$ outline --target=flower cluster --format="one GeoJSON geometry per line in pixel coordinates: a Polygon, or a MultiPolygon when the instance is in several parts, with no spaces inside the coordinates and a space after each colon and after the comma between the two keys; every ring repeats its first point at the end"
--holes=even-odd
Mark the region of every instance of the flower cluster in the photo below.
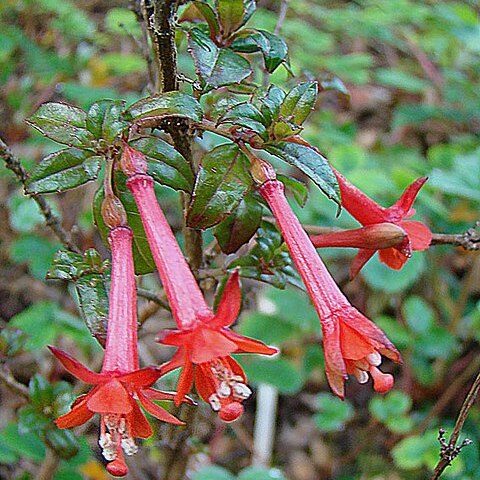
{"type": "MultiPolygon", "coordinates": [[[[277,350],[258,341],[238,334],[230,329],[241,310],[241,292],[239,271],[234,271],[227,280],[216,311],[209,306],[180,248],[155,196],[153,178],[148,174],[147,163],[142,153],[125,144],[119,164],[127,178],[127,186],[135,200],[158,272],[177,328],[160,332],[156,340],[161,344],[175,347],[176,351],[170,360],[161,366],[140,368],[138,359],[137,336],[136,292],[132,247],[132,235],[123,206],[111,189],[111,174],[107,170],[102,216],[110,230],[109,239],[112,255],[112,268],[107,335],[103,365],[100,373],[94,373],[66,353],[54,347],[49,347],[66,370],[94,388],[74,402],[70,411],[56,420],[57,427],[66,428],[82,425],[98,412],[101,418],[99,445],[108,464],[107,469],[113,476],[124,476],[128,471],[123,455],[133,455],[137,449],[134,438],[148,438],[152,433],[152,429],[141,408],[162,421],[179,425],[183,422],[153,402],[161,400],[173,400],[177,406],[182,402],[190,402],[188,395],[194,384],[199,395],[226,422],[235,421],[244,411],[243,403],[251,394],[244,371],[231,355],[237,353],[275,354],[277,350]],[[157,391],[152,386],[162,375],[177,368],[181,369],[176,393],[157,391]]],[[[336,171],[344,207],[362,224],[362,228],[309,238],[285,198],[283,184],[277,180],[275,172],[269,164],[252,156],[252,175],[258,186],[259,192],[271,209],[291,255],[320,318],[323,335],[326,375],[333,392],[340,397],[344,398],[344,380],[351,374],[361,383],[366,383],[371,376],[375,391],[386,393],[393,385],[393,376],[379,369],[383,356],[401,363],[399,352],[378,327],[351,305],[335,283],[314,247],[338,246],[360,248],[352,267],[352,277],[378,249],[381,260],[393,268],[401,268],[413,250],[426,249],[431,239],[430,231],[422,223],[403,220],[413,214],[412,204],[425,179],[419,179],[410,186],[394,206],[384,209],[368,198],[336,171]]]]}

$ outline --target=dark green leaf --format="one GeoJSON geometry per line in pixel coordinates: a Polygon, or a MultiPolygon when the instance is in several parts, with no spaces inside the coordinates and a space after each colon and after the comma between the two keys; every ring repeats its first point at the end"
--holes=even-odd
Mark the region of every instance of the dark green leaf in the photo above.
{"type": "Polygon", "coordinates": [[[67,460],[77,455],[79,451],[79,445],[73,433],[69,430],[59,429],[53,426],[53,427],[45,432],[44,436],[46,444],[61,458],[67,460]]]}
{"type": "Polygon", "coordinates": [[[292,142],[275,142],[264,146],[265,150],[301,170],[330,198],[340,205],[341,202],[339,188],[335,177],[326,158],[312,148],[292,142]]]}
{"type": "Polygon", "coordinates": [[[152,136],[140,138],[131,142],[130,145],[145,154],[148,165],[148,173],[159,183],[168,186],[177,190],[182,190],[186,192],[191,192],[193,187],[193,173],[188,163],[182,155],[168,143],[157,137],[152,136]]]}
{"type": "Polygon", "coordinates": [[[139,100],[128,108],[125,114],[126,118],[136,121],[146,117],[156,117],[160,118],[167,117],[181,117],[188,118],[197,122],[201,121],[203,114],[201,106],[195,98],[183,92],[173,91],[139,100]]]}
{"type": "Polygon", "coordinates": [[[289,190],[293,195],[298,204],[302,207],[304,206],[307,200],[308,196],[308,190],[305,184],[297,180],[292,177],[288,177],[284,175],[277,174],[277,178],[285,185],[287,193],[289,190]]]}
{"type": "Polygon", "coordinates": [[[244,368],[249,381],[256,383],[267,383],[277,388],[281,393],[288,394],[294,394],[301,390],[305,379],[293,364],[293,363],[281,357],[271,358],[249,358],[237,357],[244,368]]]}
{"type": "Polygon", "coordinates": [[[250,188],[252,181],[248,168],[248,160],[236,144],[223,144],[206,153],[202,159],[196,181],[190,206],[188,211],[187,224],[194,228],[207,228],[220,222],[235,209],[250,188]]]}
{"type": "Polygon", "coordinates": [[[44,158],[35,168],[30,174],[25,185],[27,193],[40,193],[61,192],[78,186],[97,178],[102,162],[102,158],[98,156],[94,156],[91,152],[79,150],[75,148],[67,148],[54,153],[44,158]]]}
{"type": "Polygon", "coordinates": [[[103,139],[107,142],[112,142],[129,124],[123,119],[122,114],[125,102],[120,100],[111,100],[105,99],[93,103],[87,114],[86,123],[88,130],[94,134],[96,139],[103,139]]]}
{"type": "Polygon", "coordinates": [[[338,431],[343,429],[346,422],[352,418],[354,412],[351,404],[347,400],[343,401],[329,393],[320,393],[317,398],[319,412],[314,415],[313,419],[316,426],[320,431],[327,432],[338,431]]]}
{"type": "Polygon", "coordinates": [[[75,147],[91,148],[94,140],[93,134],[86,129],[86,113],[81,109],[75,106],[63,103],[56,103],[52,102],[41,105],[35,113],[29,118],[28,122],[45,136],[59,143],[75,147]]]}
{"type": "Polygon", "coordinates": [[[235,31],[243,24],[243,20],[245,13],[245,4],[244,0],[216,0],[216,8],[223,35],[225,38],[235,31]]]}
{"type": "Polygon", "coordinates": [[[52,419],[43,414],[41,409],[37,409],[37,408],[31,405],[27,405],[18,410],[18,429],[19,433],[23,435],[30,433],[39,433],[52,425],[52,419]]]}
{"type": "Polygon", "coordinates": [[[255,233],[260,225],[262,217],[262,205],[251,195],[247,195],[242,200],[234,211],[222,222],[216,228],[214,234],[222,251],[227,254],[233,253],[244,244],[248,242],[255,233]]]}
{"type": "Polygon", "coordinates": [[[79,307],[86,324],[93,336],[103,345],[106,339],[106,331],[108,315],[109,269],[106,262],[101,263],[101,258],[94,249],[88,249],[83,256],[72,252],[62,251],[57,252],[54,257],[52,266],[47,273],[47,278],[72,281],[75,286],[78,297],[79,307]]]}
{"type": "Polygon", "coordinates": [[[256,133],[259,137],[265,141],[268,141],[268,132],[266,128],[267,122],[262,114],[255,106],[250,103],[243,103],[236,105],[226,111],[224,115],[220,118],[219,123],[231,123],[245,128],[256,133]]]}
{"type": "MultiPolygon", "coordinates": [[[[134,200],[133,196],[126,186],[127,177],[121,172],[117,171],[115,174],[115,194],[119,197],[127,212],[128,225],[132,228],[134,234],[133,243],[133,255],[135,267],[135,272],[140,275],[141,274],[151,273],[155,268],[155,264],[149,246],[145,231],[143,227],[142,221],[134,200]]],[[[95,221],[103,241],[106,246],[108,246],[108,237],[109,229],[106,225],[101,214],[101,207],[104,197],[104,191],[102,186],[95,194],[93,206],[93,210],[95,221]]]]}
{"type": "Polygon", "coordinates": [[[280,108],[280,115],[284,118],[292,122],[296,125],[302,125],[310,113],[313,109],[318,93],[318,82],[305,82],[296,86],[289,92],[287,94],[280,108]]]}
{"type": "Polygon", "coordinates": [[[204,18],[208,25],[211,33],[214,37],[218,36],[220,30],[218,20],[216,15],[213,9],[206,1],[200,0],[196,0],[192,3],[204,18]]]}
{"type": "Polygon", "coordinates": [[[194,60],[196,70],[198,75],[207,86],[217,87],[234,83],[239,83],[244,79],[251,74],[252,70],[248,61],[228,48],[218,48],[205,32],[197,27],[193,27],[188,34],[188,39],[189,51],[194,60]]]}
{"type": "Polygon", "coordinates": [[[30,380],[29,385],[29,395],[32,405],[36,407],[43,408],[50,405],[53,401],[53,388],[51,384],[43,377],[39,374],[35,374],[30,380]]]}
{"type": "Polygon", "coordinates": [[[39,462],[43,460],[45,456],[45,447],[39,438],[35,435],[30,434],[22,435],[18,432],[17,424],[13,423],[9,423],[0,433],[0,443],[3,444],[3,443],[7,444],[10,449],[22,457],[25,457],[34,461],[39,462]]]}
{"type": "Polygon", "coordinates": [[[268,127],[272,122],[274,122],[278,119],[280,112],[280,107],[285,97],[285,92],[280,88],[272,84],[264,96],[258,96],[258,102],[260,110],[267,122],[268,127]]]}
{"type": "Polygon", "coordinates": [[[267,71],[271,73],[283,62],[284,62],[288,54],[288,48],[285,42],[277,36],[266,31],[258,30],[242,30],[231,45],[231,48],[236,51],[246,53],[253,53],[258,51],[262,53],[267,71]]]}

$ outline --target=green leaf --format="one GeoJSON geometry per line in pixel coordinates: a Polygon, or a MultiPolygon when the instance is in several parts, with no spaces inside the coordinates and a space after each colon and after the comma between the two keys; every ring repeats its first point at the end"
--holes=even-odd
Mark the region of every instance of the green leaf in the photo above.
{"type": "Polygon", "coordinates": [[[185,93],[176,91],[172,91],[156,96],[149,97],[139,100],[128,108],[125,114],[125,119],[136,121],[148,117],[164,118],[165,117],[181,117],[190,119],[197,122],[201,121],[203,114],[201,106],[195,98],[185,93]]]}
{"type": "Polygon", "coordinates": [[[16,424],[12,422],[7,425],[4,429],[0,431],[0,443],[6,443],[10,449],[21,457],[25,457],[36,462],[41,462],[45,456],[45,448],[43,444],[37,436],[32,434],[22,435],[19,432],[16,424]]]}
{"type": "Polygon", "coordinates": [[[32,199],[18,192],[11,195],[8,201],[8,209],[10,225],[17,231],[20,232],[25,233],[34,231],[37,226],[42,224],[45,220],[44,216],[42,215],[38,206],[32,199]]]}
{"type": "Polygon", "coordinates": [[[43,414],[41,410],[31,405],[27,405],[19,409],[18,414],[18,429],[19,433],[23,435],[30,433],[40,433],[45,429],[49,428],[53,424],[52,419],[43,414]]]}
{"type": "Polygon", "coordinates": [[[29,385],[29,397],[31,402],[34,407],[43,408],[51,405],[54,399],[53,394],[53,386],[43,377],[39,374],[35,374],[30,380],[29,385]]]}
{"type": "Polygon", "coordinates": [[[260,111],[255,106],[250,103],[243,103],[236,105],[226,111],[224,115],[219,119],[219,123],[232,123],[230,124],[241,126],[257,134],[262,140],[267,141],[269,136],[266,126],[267,122],[260,111]]]}
{"type": "Polygon", "coordinates": [[[148,171],[155,181],[162,185],[166,185],[176,190],[182,190],[186,192],[191,192],[193,188],[193,174],[189,164],[179,152],[169,144],[158,137],[150,136],[148,137],[142,137],[130,142],[130,145],[144,154],[148,164],[148,171]]]}
{"type": "Polygon", "coordinates": [[[192,480],[235,480],[235,477],[227,470],[221,467],[214,465],[203,467],[203,468],[197,472],[192,475],[192,480]]]}
{"type": "MultiPolygon", "coordinates": [[[[134,235],[132,248],[135,267],[135,272],[139,275],[150,273],[155,270],[155,266],[141,218],[135,203],[134,197],[128,189],[126,185],[127,178],[121,171],[116,171],[114,184],[115,188],[115,193],[121,201],[126,211],[127,215],[128,225],[132,228],[134,235]]],[[[106,246],[109,247],[108,240],[109,229],[106,225],[101,214],[101,207],[104,197],[103,185],[97,191],[94,198],[93,207],[94,219],[103,241],[106,246]]]]}
{"type": "Polygon", "coordinates": [[[284,248],[281,236],[274,226],[267,222],[263,222],[258,232],[256,239],[256,245],[251,249],[250,253],[230,263],[227,268],[230,270],[235,268],[240,267],[239,273],[242,277],[249,278],[264,282],[272,285],[277,288],[284,289],[288,282],[302,289],[302,285],[297,273],[292,266],[292,261],[285,247],[284,248]]]}
{"type": "Polygon", "coordinates": [[[34,169],[30,174],[25,184],[27,193],[47,193],[64,191],[86,183],[97,178],[100,169],[102,164],[102,158],[98,156],[94,156],[91,152],[79,150],[75,148],[67,148],[54,153],[44,158],[34,169]]]}
{"type": "Polygon", "coordinates": [[[266,125],[269,126],[273,122],[277,121],[280,114],[280,107],[285,97],[285,92],[280,88],[274,85],[271,85],[265,95],[261,96],[262,89],[257,89],[256,95],[254,98],[254,103],[256,103],[266,121],[266,125]]]}
{"type": "Polygon", "coordinates": [[[34,114],[28,119],[28,123],[38,130],[45,136],[59,143],[74,147],[85,148],[91,148],[95,137],[86,129],[86,113],[81,109],[75,106],[64,103],[59,103],[51,102],[42,104],[34,114]]]}
{"type": "Polygon", "coordinates": [[[187,216],[187,223],[189,227],[205,229],[220,222],[235,209],[250,188],[252,181],[248,168],[248,160],[236,144],[223,144],[206,153],[202,159],[187,216]]]}
{"type": "Polygon", "coordinates": [[[380,68],[375,71],[376,80],[380,84],[389,87],[394,87],[413,93],[423,93],[431,84],[430,82],[398,69],[389,68],[389,69],[380,68]]]}
{"type": "Polygon", "coordinates": [[[409,326],[412,332],[419,334],[425,334],[432,328],[434,321],[434,314],[433,310],[421,297],[415,296],[410,296],[405,301],[402,307],[402,311],[409,326]]]}
{"type": "Polygon", "coordinates": [[[103,139],[110,144],[124,129],[128,127],[128,123],[123,119],[122,115],[125,102],[120,100],[111,100],[105,99],[93,103],[87,114],[86,125],[89,131],[94,134],[96,139],[103,139]]]}
{"type": "Polygon", "coordinates": [[[55,254],[52,265],[47,274],[48,279],[68,280],[74,283],[77,293],[79,308],[87,326],[92,335],[103,345],[106,339],[106,332],[108,316],[109,272],[107,262],[101,262],[101,258],[94,249],[88,249],[83,256],[69,251],[60,251],[55,254]]]}
{"type": "Polygon", "coordinates": [[[235,357],[243,366],[248,380],[257,384],[262,383],[266,383],[276,387],[282,394],[294,394],[300,391],[304,383],[304,379],[302,375],[292,363],[281,357],[271,358],[251,358],[235,357]]]}
{"type": "Polygon", "coordinates": [[[245,4],[244,0],[216,0],[215,5],[219,21],[223,35],[225,38],[235,31],[243,24],[243,20],[245,13],[245,4]]]}
{"type": "Polygon", "coordinates": [[[347,422],[352,418],[354,413],[352,405],[347,401],[343,401],[329,393],[322,393],[318,395],[317,400],[319,412],[314,415],[313,419],[316,426],[321,432],[330,432],[342,430],[347,422]]]}
{"type": "Polygon", "coordinates": [[[246,195],[240,202],[236,209],[223,221],[216,227],[214,234],[221,249],[224,253],[228,254],[236,252],[239,248],[250,240],[259,227],[261,222],[263,209],[261,204],[257,201],[253,195],[246,195]]]}
{"type": "Polygon", "coordinates": [[[220,29],[217,16],[215,12],[211,6],[205,1],[201,0],[196,0],[192,3],[204,18],[208,25],[211,33],[215,37],[219,36],[220,29]]]}
{"type": "Polygon", "coordinates": [[[328,197],[340,205],[341,203],[338,184],[327,160],[322,155],[312,148],[295,143],[282,141],[283,142],[275,142],[265,145],[265,150],[292,165],[298,168],[308,176],[328,197]]]}
{"type": "Polygon", "coordinates": [[[402,440],[392,449],[392,456],[396,465],[401,468],[407,470],[413,470],[419,468],[423,463],[423,455],[427,449],[427,447],[422,437],[418,436],[412,436],[402,440]]]}
{"type": "Polygon", "coordinates": [[[410,286],[419,280],[425,268],[425,260],[423,252],[413,252],[412,256],[399,271],[390,269],[389,267],[379,261],[376,256],[369,261],[362,270],[364,277],[369,286],[375,289],[389,293],[394,293],[406,290],[410,286]]]}
{"type": "Polygon", "coordinates": [[[308,189],[304,183],[292,177],[288,177],[281,174],[277,174],[277,179],[281,181],[284,185],[286,187],[286,191],[292,193],[294,197],[298,204],[302,207],[304,206],[308,198],[308,189]]]}
{"type": "Polygon", "coordinates": [[[318,82],[306,82],[298,85],[288,92],[280,108],[280,116],[291,121],[296,125],[302,125],[313,109],[318,93],[318,82]]]}
{"type": "Polygon", "coordinates": [[[45,443],[62,459],[68,460],[76,456],[79,451],[79,444],[71,430],[65,430],[54,427],[47,430],[44,435],[45,443]]]}
{"type": "Polygon", "coordinates": [[[279,316],[265,314],[258,312],[252,312],[242,319],[240,326],[240,331],[242,335],[254,338],[270,345],[273,344],[280,345],[285,341],[297,335],[299,330],[292,325],[286,322],[279,316]],[[271,327],[275,324],[275,328],[271,327]]]}
{"type": "Polygon", "coordinates": [[[242,470],[238,475],[237,480],[288,480],[281,471],[275,468],[270,469],[262,467],[251,466],[242,470]]]}
{"type": "Polygon", "coordinates": [[[193,27],[188,33],[188,49],[194,60],[196,71],[198,75],[207,86],[217,87],[234,83],[239,83],[252,73],[250,65],[248,61],[228,48],[218,48],[205,32],[197,27],[193,27]]]}
{"type": "Polygon", "coordinates": [[[244,53],[253,53],[258,51],[262,53],[264,59],[265,67],[269,73],[272,73],[280,64],[286,60],[288,53],[288,48],[286,43],[277,36],[266,31],[250,29],[248,30],[242,30],[232,43],[231,48],[236,51],[244,53]]]}
{"type": "Polygon", "coordinates": [[[409,411],[412,405],[412,400],[408,395],[400,391],[394,390],[383,396],[376,396],[371,399],[369,406],[370,413],[381,422],[385,422],[388,420],[397,416],[401,416],[409,411]]]}
{"type": "Polygon", "coordinates": [[[28,235],[23,235],[11,243],[10,248],[10,256],[13,261],[27,264],[31,273],[37,278],[44,279],[47,271],[50,266],[51,260],[54,254],[61,246],[60,244],[32,234],[28,235]],[[35,252],[34,256],[31,252],[35,252]]]}

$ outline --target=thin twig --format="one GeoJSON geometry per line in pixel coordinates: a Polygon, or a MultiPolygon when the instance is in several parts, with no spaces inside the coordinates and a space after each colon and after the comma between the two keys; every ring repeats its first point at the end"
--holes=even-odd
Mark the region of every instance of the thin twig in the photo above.
{"type": "Polygon", "coordinates": [[[170,311],[170,308],[168,304],[162,300],[162,299],[152,292],[146,289],[141,288],[137,288],[137,295],[150,301],[154,302],[159,305],[166,310],[170,311]]]}
{"type": "Polygon", "coordinates": [[[462,447],[468,445],[471,441],[464,441],[458,448],[456,445],[469,412],[474,403],[477,398],[480,388],[480,374],[479,372],[473,384],[468,393],[462,406],[450,437],[448,444],[443,440],[444,430],[440,430],[439,437],[441,444],[441,458],[434,470],[431,480],[437,480],[441,476],[443,472],[459,454],[462,447]]]}
{"type": "Polygon", "coordinates": [[[46,453],[46,457],[41,465],[37,476],[37,480],[52,480],[57,469],[60,459],[54,451],[47,447],[46,453]]]}
{"type": "MultiPolygon", "coordinates": [[[[71,240],[70,236],[65,229],[61,226],[60,219],[52,212],[51,208],[45,199],[39,194],[33,193],[29,195],[37,204],[41,212],[45,219],[46,224],[55,234],[65,248],[76,253],[81,253],[79,247],[71,240]]],[[[24,185],[27,179],[27,173],[20,162],[0,137],[0,157],[4,160],[6,167],[14,173],[19,181],[24,185]]]]}
{"type": "Polygon", "coordinates": [[[17,381],[10,370],[7,365],[1,363],[0,368],[0,381],[11,390],[15,393],[27,399],[29,398],[29,391],[27,387],[23,384],[17,381]]]}

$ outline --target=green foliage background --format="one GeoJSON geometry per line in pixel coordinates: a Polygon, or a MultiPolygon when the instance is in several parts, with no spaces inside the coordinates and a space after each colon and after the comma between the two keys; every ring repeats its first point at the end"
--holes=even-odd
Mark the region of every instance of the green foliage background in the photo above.
{"type": "MultiPolygon", "coordinates": [[[[268,286],[261,291],[269,313],[250,313],[246,307],[237,328],[243,333],[280,347],[282,354],[273,360],[241,358],[252,385],[265,382],[273,385],[281,392],[273,463],[279,470],[256,472],[247,469],[249,456],[235,429],[228,427],[221,447],[210,445],[214,421],[206,408],[202,413],[205,426],[194,440],[193,453],[214,452],[218,466],[192,473],[194,480],[215,479],[412,479],[427,478],[438,459],[439,445],[436,439],[439,426],[450,429],[474,376],[480,368],[480,254],[443,245],[415,255],[399,273],[372,259],[355,282],[347,282],[350,251],[324,250],[322,256],[351,301],[375,320],[402,352],[404,366],[385,366],[395,374],[396,388],[385,396],[373,394],[370,387],[349,382],[345,403],[330,395],[323,372],[318,318],[302,292],[292,287],[280,291],[268,286]],[[312,464],[313,474],[294,466],[299,457],[312,464]]],[[[301,81],[319,79],[325,88],[302,134],[355,184],[386,207],[395,201],[404,187],[419,176],[430,176],[416,203],[417,214],[434,232],[462,233],[480,219],[480,11],[476,1],[365,0],[353,1],[291,0],[278,34],[287,41],[293,80],[283,66],[266,76],[260,54],[255,75],[257,81],[268,81],[288,89],[301,81]]],[[[73,389],[44,348],[51,342],[77,352],[93,368],[100,365],[101,349],[90,335],[63,283],[43,280],[59,245],[47,230],[34,202],[24,196],[10,173],[0,163],[0,193],[1,211],[0,252],[2,263],[0,274],[1,360],[30,391],[27,405],[1,386],[0,449],[0,477],[34,479],[49,447],[62,456],[54,479],[102,478],[95,449],[96,427],[72,434],[53,429],[53,418],[68,407],[73,389]]],[[[136,42],[142,34],[126,2],[99,1],[7,0],[0,4],[0,133],[28,170],[57,147],[23,122],[45,101],[66,101],[88,110],[92,102],[105,98],[134,102],[145,95],[146,65],[136,42]]],[[[94,190],[88,187],[48,199],[83,248],[95,247],[108,256],[93,225],[91,206],[94,190]]],[[[467,480],[480,478],[480,409],[473,407],[463,433],[474,441],[444,474],[445,478],[467,480]]],[[[312,184],[305,207],[294,206],[303,223],[352,227],[356,224],[345,211],[336,219],[337,207],[312,184]]],[[[166,426],[157,425],[158,434],[133,461],[149,475],[162,461],[166,426]]],[[[282,1],[262,1],[248,25],[271,32],[276,28],[282,1]]],[[[161,312],[141,329],[149,355],[160,362],[165,354],[147,340],[170,321],[167,314],[161,312]]],[[[179,231],[181,214],[177,193],[163,186],[157,192],[173,226],[179,231]]],[[[186,35],[178,33],[179,70],[188,77],[194,77],[194,65],[186,50],[186,35]]],[[[158,288],[154,275],[142,278],[142,288],[158,288]]],[[[254,412],[252,401],[242,427],[250,430],[254,412]]],[[[210,148],[219,140],[205,133],[201,142],[210,148]]],[[[213,240],[212,230],[205,231],[205,244],[213,240]]]]}

